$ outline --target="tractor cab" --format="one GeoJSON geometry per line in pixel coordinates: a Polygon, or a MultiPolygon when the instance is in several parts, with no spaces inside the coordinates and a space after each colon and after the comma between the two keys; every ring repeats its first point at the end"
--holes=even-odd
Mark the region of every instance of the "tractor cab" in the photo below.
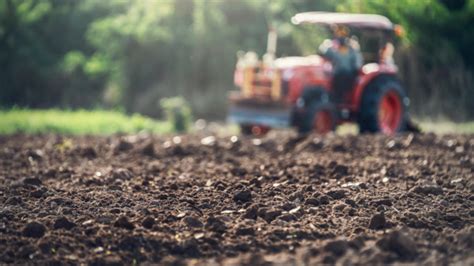
{"type": "Polygon", "coordinates": [[[401,35],[403,31],[400,25],[394,25],[384,16],[372,14],[351,14],[341,13],[319,12],[307,12],[295,15],[292,19],[293,24],[298,25],[315,25],[329,28],[335,25],[343,25],[351,29],[351,34],[357,37],[363,56],[365,63],[381,63],[381,51],[385,49],[387,44],[393,42],[393,37],[401,35]]]}
{"type": "Polygon", "coordinates": [[[408,99],[400,82],[397,78],[397,68],[393,59],[394,47],[392,43],[393,39],[402,29],[383,16],[370,14],[356,14],[321,12],[307,12],[294,15],[291,21],[296,25],[317,25],[325,27],[342,26],[348,27],[358,38],[361,54],[364,64],[357,68],[354,79],[347,84],[341,94],[335,90],[334,84],[346,82],[335,75],[333,62],[320,55],[298,56],[275,58],[276,44],[276,31],[270,30],[268,38],[267,52],[260,61],[254,52],[240,54],[234,77],[235,85],[240,88],[229,95],[229,111],[228,120],[239,124],[243,133],[266,133],[270,128],[287,127],[296,127],[300,133],[314,132],[323,134],[331,131],[344,122],[356,122],[359,126],[360,132],[381,132],[389,135],[406,129],[408,99]]]}

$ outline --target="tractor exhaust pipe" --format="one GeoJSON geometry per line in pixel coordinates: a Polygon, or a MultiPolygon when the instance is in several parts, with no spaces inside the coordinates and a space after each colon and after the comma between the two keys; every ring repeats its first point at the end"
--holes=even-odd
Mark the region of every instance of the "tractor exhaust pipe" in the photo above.
{"type": "Polygon", "coordinates": [[[268,33],[267,46],[267,54],[272,54],[274,57],[276,53],[277,43],[277,34],[276,29],[275,29],[272,27],[271,26],[268,33]]]}
{"type": "Polygon", "coordinates": [[[276,29],[270,26],[267,39],[267,50],[265,54],[262,59],[263,59],[263,61],[264,65],[269,66],[273,65],[273,63],[276,57],[277,39],[277,34],[276,29]]]}

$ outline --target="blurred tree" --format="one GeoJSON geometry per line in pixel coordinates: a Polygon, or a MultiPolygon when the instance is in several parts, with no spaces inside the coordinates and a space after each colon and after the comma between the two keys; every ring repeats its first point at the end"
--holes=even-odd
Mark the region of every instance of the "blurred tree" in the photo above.
{"type": "Polygon", "coordinates": [[[73,1],[51,0],[2,0],[0,7],[0,106],[65,107],[123,106],[125,110],[157,116],[162,115],[158,103],[161,98],[181,95],[188,101],[197,117],[223,118],[226,110],[226,95],[231,86],[237,50],[254,50],[260,55],[264,53],[268,27],[275,27],[279,35],[277,56],[313,54],[319,44],[326,36],[326,30],[314,27],[294,27],[289,20],[295,13],[314,10],[377,13],[385,15],[406,29],[397,58],[403,77],[413,101],[413,110],[419,114],[439,112],[455,116],[457,112],[465,114],[464,118],[474,118],[474,104],[468,100],[473,98],[474,36],[474,0],[399,0],[395,1],[375,0],[260,0],[168,0],[112,1],[90,0],[73,1]]]}
{"type": "Polygon", "coordinates": [[[465,6],[467,1],[465,0],[439,0],[443,5],[451,11],[457,11],[462,10],[465,6]]]}
{"type": "Polygon", "coordinates": [[[105,13],[98,10],[91,10],[87,12],[80,10],[76,1],[32,0],[17,1],[13,0],[0,1],[0,64],[3,69],[0,73],[0,84],[3,84],[0,100],[0,105],[9,105],[14,104],[35,107],[44,107],[53,105],[66,106],[92,106],[99,102],[97,98],[102,88],[104,77],[98,75],[91,79],[80,67],[85,60],[81,61],[79,59],[93,52],[93,48],[89,46],[83,36],[91,20],[95,17],[105,13]],[[75,68],[72,64],[73,57],[66,55],[71,51],[75,51],[75,68]],[[69,63],[63,62],[65,58],[69,63]]]}

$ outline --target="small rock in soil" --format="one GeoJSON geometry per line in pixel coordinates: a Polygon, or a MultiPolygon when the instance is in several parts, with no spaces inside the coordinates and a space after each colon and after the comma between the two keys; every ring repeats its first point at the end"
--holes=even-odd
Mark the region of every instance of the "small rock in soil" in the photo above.
{"type": "Polygon", "coordinates": [[[343,211],[347,206],[348,205],[344,204],[340,203],[342,204],[337,204],[333,206],[333,211],[343,211]]]}
{"type": "Polygon", "coordinates": [[[330,203],[330,198],[328,196],[324,195],[321,196],[320,197],[319,195],[318,200],[321,205],[325,205],[330,203]]]}
{"type": "Polygon", "coordinates": [[[297,217],[295,215],[291,214],[285,214],[278,217],[281,220],[288,222],[292,221],[296,221],[297,219],[297,217]]]}
{"type": "Polygon", "coordinates": [[[372,229],[377,230],[385,228],[386,224],[386,220],[384,214],[385,213],[380,213],[373,215],[370,221],[369,225],[369,229],[372,229]]]}
{"type": "Polygon", "coordinates": [[[131,230],[133,230],[135,226],[134,225],[134,224],[130,222],[126,216],[121,216],[114,222],[114,226],[117,227],[126,229],[131,230]]]}
{"type": "Polygon", "coordinates": [[[30,196],[36,198],[41,198],[47,191],[47,189],[43,187],[44,188],[40,188],[35,190],[31,192],[30,191],[30,196]]]}
{"type": "Polygon", "coordinates": [[[245,212],[242,216],[243,218],[248,219],[257,219],[258,211],[258,206],[256,205],[252,205],[248,207],[245,212]]]}
{"type": "Polygon", "coordinates": [[[392,206],[392,200],[388,198],[383,198],[385,199],[381,199],[375,200],[371,203],[375,206],[378,206],[383,205],[388,206],[392,206]]]}
{"type": "Polygon", "coordinates": [[[282,212],[281,210],[273,209],[267,210],[269,209],[264,209],[260,215],[267,223],[271,223],[274,220],[279,216],[280,216],[282,212]]]}
{"type": "Polygon", "coordinates": [[[342,256],[346,251],[349,247],[348,242],[345,240],[339,239],[341,240],[336,240],[330,241],[324,246],[324,250],[332,253],[337,256],[342,256]]]}
{"type": "Polygon", "coordinates": [[[198,219],[194,217],[190,216],[188,216],[184,218],[183,217],[183,221],[187,226],[192,227],[203,227],[203,223],[198,219]]]}
{"type": "Polygon", "coordinates": [[[410,189],[410,192],[415,192],[413,193],[428,195],[428,194],[439,195],[443,193],[443,188],[437,185],[419,185],[421,186],[416,186],[410,189]]]}
{"type": "Polygon", "coordinates": [[[348,167],[344,165],[339,165],[339,164],[333,167],[332,174],[335,175],[343,176],[348,175],[349,171],[349,169],[348,167]]]}
{"type": "Polygon", "coordinates": [[[248,202],[252,200],[252,195],[250,190],[244,189],[245,190],[240,190],[235,193],[233,197],[234,201],[239,202],[248,202]]]}
{"type": "Polygon", "coordinates": [[[76,226],[76,224],[70,221],[65,217],[59,217],[59,218],[55,220],[53,227],[55,229],[64,229],[69,230],[76,226]]]}
{"type": "Polygon", "coordinates": [[[142,225],[143,227],[149,229],[151,229],[155,223],[155,219],[153,217],[149,216],[144,219],[143,218],[142,225]]]}
{"type": "Polygon", "coordinates": [[[304,195],[303,192],[299,191],[297,191],[293,193],[288,197],[290,201],[302,200],[304,199],[304,195]]]}
{"type": "Polygon", "coordinates": [[[341,199],[345,197],[346,197],[346,192],[345,190],[335,189],[337,190],[332,190],[327,192],[327,195],[334,199],[341,199]]]}
{"type": "Polygon", "coordinates": [[[227,230],[227,226],[226,225],[221,219],[214,217],[209,217],[206,223],[206,228],[207,228],[212,231],[217,232],[223,232],[227,230]]]}
{"type": "Polygon", "coordinates": [[[23,184],[26,185],[36,186],[40,186],[42,185],[42,181],[38,178],[34,177],[30,177],[28,178],[24,178],[23,180],[23,184]]]}
{"type": "Polygon", "coordinates": [[[284,210],[287,211],[289,211],[297,207],[296,205],[290,202],[288,202],[284,204],[280,207],[284,210]]]}
{"type": "Polygon", "coordinates": [[[33,221],[33,222],[28,223],[24,228],[22,232],[23,236],[35,238],[39,238],[43,237],[46,232],[46,227],[42,224],[38,222],[33,221]]]}
{"type": "Polygon", "coordinates": [[[320,203],[318,199],[316,198],[309,198],[305,200],[304,204],[307,205],[317,206],[321,204],[320,203]]]}
{"type": "Polygon", "coordinates": [[[238,227],[236,231],[236,235],[254,235],[255,233],[255,232],[254,228],[253,228],[249,226],[242,226],[238,227]]]}

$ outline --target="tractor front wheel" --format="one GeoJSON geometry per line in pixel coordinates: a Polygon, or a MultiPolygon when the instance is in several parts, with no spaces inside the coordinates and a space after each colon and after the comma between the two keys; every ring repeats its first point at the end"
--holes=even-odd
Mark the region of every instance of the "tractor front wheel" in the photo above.
{"type": "Polygon", "coordinates": [[[398,132],[405,130],[406,124],[406,108],[404,103],[405,95],[404,91],[400,83],[394,78],[381,78],[368,85],[363,94],[359,112],[358,122],[361,134],[367,132],[371,133],[380,132],[388,135],[392,135],[398,132]]]}
{"type": "Polygon", "coordinates": [[[326,134],[334,130],[334,118],[332,112],[328,109],[322,109],[317,111],[314,115],[313,122],[313,131],[318,134],[326,134]]]}
{"type": "Polygon", "coordinates": [[[333,106],[329,103],[314,103],[306,109],[306,114],[303,118],[298,129],[300,133],[308,133],[313,132],[317,134],[323,135],[335,130],[335,115],[333,106]]]}

